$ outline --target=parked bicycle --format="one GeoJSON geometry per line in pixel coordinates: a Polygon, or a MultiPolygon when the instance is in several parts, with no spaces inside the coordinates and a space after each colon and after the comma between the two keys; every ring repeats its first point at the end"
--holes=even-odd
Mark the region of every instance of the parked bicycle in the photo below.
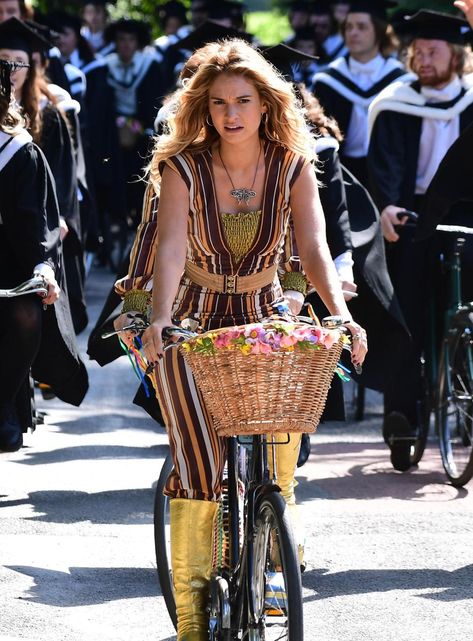
{"type": "MultiPolygon", "coordinates": [[[[419,463],[424,453],[429,433],[432,414],[435,418],[435,430],[438,437],[442,463],[448,479],[455,487],[462,487],[473,478],[473,302],[463,303],[461,287],[462,267],[461,259],[466,237],[473,235],[473,228],[454,225],[437,225],[436,234],[444,234],[448,241],[449,249],[439,254],[439,269],[446,282],[444,300],[437,300],[438,294],[434,289],[429,304],[426,343],[422,361],[423,397],[419,405],[419,426],[417,438],[411,445],[408,455],[412,464],[419,463]],[[438,308],[444,317],[439,319],[438,308]]],[[[407,212],[410,225],[416,225],[417,215],[413,212],[407,212]]],[[[400,212],[399,216],[405,216],[406,212],[400,212]]]]}

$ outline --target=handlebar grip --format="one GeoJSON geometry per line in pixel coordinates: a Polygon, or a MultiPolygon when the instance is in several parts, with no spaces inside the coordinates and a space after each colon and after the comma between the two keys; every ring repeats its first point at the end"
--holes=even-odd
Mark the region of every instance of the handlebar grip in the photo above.
{"type": "Polygon", "coordinates": [[[415,211],[405,209],[405,210],[398,212],[396,215],[399,221],[403,218],[407,217],[408,221],[415,223],[417,222],[419,217],[418,213],[414,212],[415,211]]]}

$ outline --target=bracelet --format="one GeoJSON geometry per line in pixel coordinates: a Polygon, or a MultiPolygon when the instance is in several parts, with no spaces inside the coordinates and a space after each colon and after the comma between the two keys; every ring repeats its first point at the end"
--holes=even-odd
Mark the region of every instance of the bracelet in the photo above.
{"type": "Polygon", "coordinates": [[[285,272],[281,279],[281,283],[283,290],[293,290],[299,292],[305,296],[307,291],[307,278],[302,272],[298,271],[292,272],[285,272]]]}
{"type": "Polygon", "coordinates": [[[144,290],[133,289],[125,293],[123,305],[122,310],[122,314],[130,311],[136,311],[141,313],[145,313],[151,302],[151,292],[144,290]]]}

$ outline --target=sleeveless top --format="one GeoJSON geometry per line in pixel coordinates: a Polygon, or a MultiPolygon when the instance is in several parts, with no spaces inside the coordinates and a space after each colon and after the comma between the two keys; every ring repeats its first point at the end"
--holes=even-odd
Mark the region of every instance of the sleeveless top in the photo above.
{"type": "MultiPolygon", "coordinates": [[[[265,171],[264,190],[261,212],[244,212],[233,214],[219,213],[212,167],[212,153],[210,149],[198,154],[184,152],[166,160],[165,164],[180,175],[189,190],[190,206],[188,218],[187,251],[186,258],[200,268],[214,274],[251,275],[280,263],[291,214],[290,203],[290,194],[293,184],[309,161],[279,145],[265,141],[264,145],[265,171]]],[[[197,318],[204,329],[211,329],[260,321],[275,312],[271,303],[283,294],[279,283],[274,283],[254,292],[235,294],[222,294],[193,283],[184,273],[181,279],[173,310],[173,318],[180,321],[185,318],[197,318]]]]}

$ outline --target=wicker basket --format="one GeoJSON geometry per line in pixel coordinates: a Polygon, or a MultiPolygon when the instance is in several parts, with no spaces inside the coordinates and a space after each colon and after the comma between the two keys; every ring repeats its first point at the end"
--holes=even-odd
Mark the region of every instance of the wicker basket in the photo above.
{"type": "Polygon", "coordinates": [[[221,436],[281,432],[315,432],[326,402],[328,392],[343,346],[343,339],[340,334],[340,339],[329,349],[324,348],[304,351],[281,351],[268,354],[243,354],[239,349],[219,350],[213,355],[181,350],[192,371],[207,408],[211,413],[216,431],[221,436]]]}

